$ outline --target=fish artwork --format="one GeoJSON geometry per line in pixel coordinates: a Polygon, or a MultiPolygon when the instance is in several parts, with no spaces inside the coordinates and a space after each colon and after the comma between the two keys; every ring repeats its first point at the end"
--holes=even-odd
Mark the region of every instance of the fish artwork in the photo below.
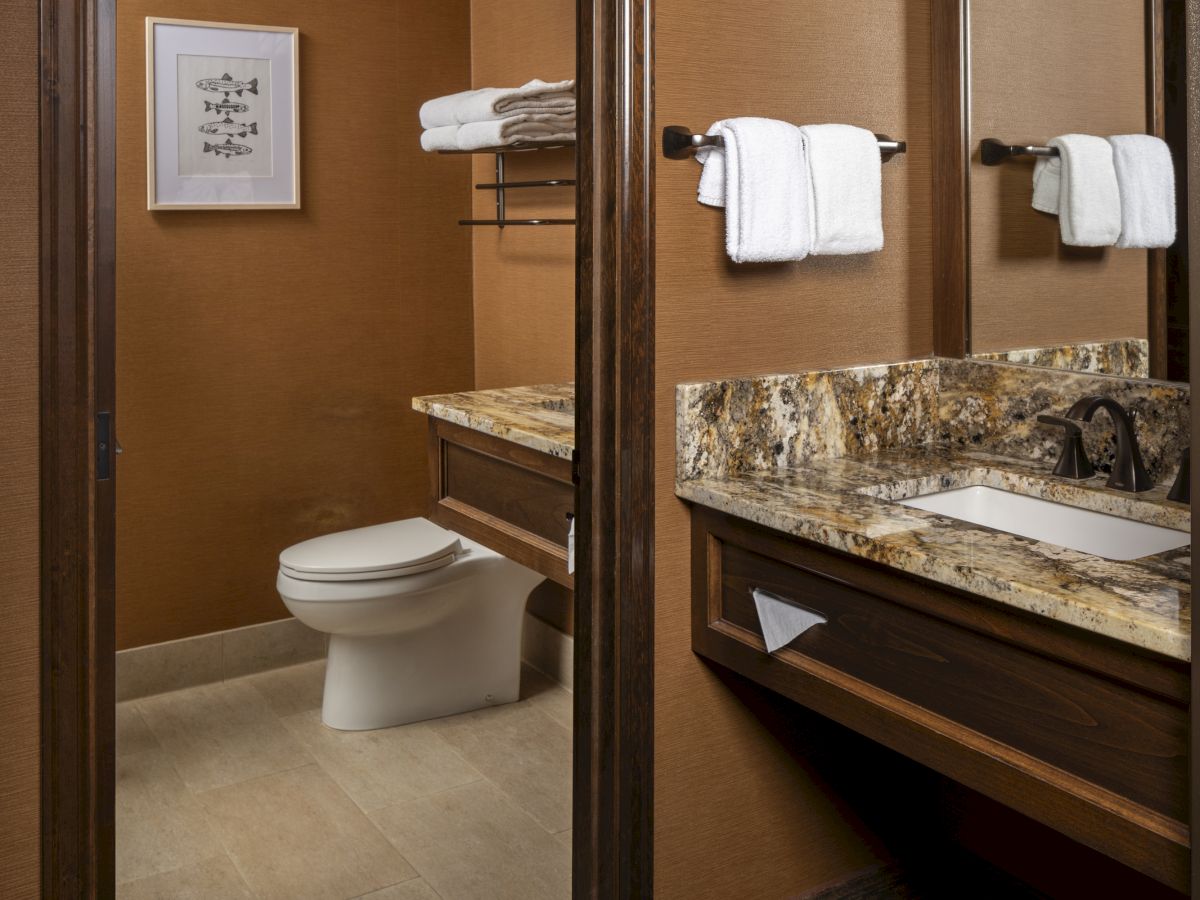
{"type": "Polygon", "coordinates": [[[227,138],[224,143],[211,144],[207,142],[204,142],[203,152],[211,152],[218,156],[223,156],[230,159],[236,156],[241,156],[253,153],[253,148],[246,145],[233,143],[231,138],[227,138]]]}
{"type": "Polygon", "coordinates": [[[248,104],[227,99],[218,102],[204,101],[205,105],[205,112],[210,112],[215,111],[219,113],[223,112],[227,115],[234,113],[244,113],[248,112],[250,108],[248,104]]]}
{"type": "Polygon", "coordinates": [[[228,73],[224,73],[220,78],[205,78],[197,81],[195,86],[203,90],[215,93],[224,93],[226,100],[232,92],[242,97],[243,90],[258,95],[258,78],[254,78],[247,82],[236,80],[228,73]]]}
{"type": "Polygon", "coordinates": [[[210,122],[197,126],[200,132],[211,135],[234,135],[244,138],[249,134],[258,135],[258,122],[248,124],[235,122],[227,115],[222,121],[210,122]]]}

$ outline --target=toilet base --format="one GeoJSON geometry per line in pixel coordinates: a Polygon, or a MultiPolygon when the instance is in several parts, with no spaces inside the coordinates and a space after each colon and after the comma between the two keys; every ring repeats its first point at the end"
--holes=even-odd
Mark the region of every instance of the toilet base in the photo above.
{"type": "Polygon", "coordinates": [[[331,634],[329,642],[321,720],[331,728],[348,731],[378,729],[461,713],[480,708],[514,702],[519,698],[521,629],[522,616],[500,609],[505,604],[497,604],[489,622],[479,622],[480,611],[473,610],[469,629],[456,628],[448,622],[435,629],[420,629],[399,634],[358,636],[331,634]]]}

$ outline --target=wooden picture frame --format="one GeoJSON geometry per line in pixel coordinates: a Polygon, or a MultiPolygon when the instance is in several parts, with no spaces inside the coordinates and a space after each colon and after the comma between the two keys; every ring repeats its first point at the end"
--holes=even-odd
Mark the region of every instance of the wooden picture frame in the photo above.
{"type": "Polygon", "coordinates": [[[146,17],[147,209],[152,210],[300,209],[299,110],[299,32],[298,28],[146,17]]]}

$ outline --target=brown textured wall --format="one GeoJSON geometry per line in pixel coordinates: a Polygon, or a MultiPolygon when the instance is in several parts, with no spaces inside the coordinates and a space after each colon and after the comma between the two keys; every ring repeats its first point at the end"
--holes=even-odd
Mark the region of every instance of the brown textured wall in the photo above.
{"type": "Polygon", "coordinates": [[[39,731],[38,328],[38,6],[33,3],[7,3],[0,32],[0,79],[6,86],[0,100],[0,240],[0,423],[0,457],[4,461],[0,484],[0,582],[0,719],[3,723],[0,764],[0,894],[14,900],[38,897],[40,889],[39,731]]]}
{"type": "Polygon", "coordinates": [[[674,495],[674,387],[682,381],[908,358],[931,352],[930,18],[928,0],[819,0],[801,5],[775,0],[698,7],[683,0],[659,0],[656,10],[657,126],[678,123],[702,130],[717,118],[755,114],[805,123],[848,121],[908,141],[909,153],[884,165],[885,251],[869,256],[814,258],[792,265],[735,266],[723,255],[723,215],[696,202],[697,163],[657,159],[656,393],[655,880],[657,897],[774,897],[801,893],[871,861],[872,855],[849,814],[691,652],[688,510],[674,495]]]}
{"type": "Polygon", "coordinates": [[[118,512],[118,644],[128,647],[285,617],[274,587],[278,551],[317,534],[423,513],[426,499],[425,419],[410,410],[411,395],[469,389],[473,384],[470,236],[454,222],[470,202],[466,159],[429,156],[419,151],[417,109],[425,97],[460,89],[469,77],[469,0],[365,0],[348,7],[309,0],[177,0],[168,4],[125,0],[118,4],[118,387],[122,446],[118,512]],[[149,212],[145,208],[144,16],[297,26],[301,33],[302,211],[149,212]]]}
{"type": "MultiPolygon", "coordinates": [[[[1013,143],[1042,143],[1058,134],[1077,132],[1105,135],[1146,131],[1144,28],[1144,4],[1127,0],[1005,0],[978,0],[971,5],[972,95],[972,148],[987,136],[1013,143]]],[[[971,170],[971,330],[973,350],[988,351],[1147,335],[1147,256],[1146,251],[1065,247],[1059,239],[1058,219],[1030,208],[1032,161],[1014,161],[994,168],[981,166],[976,148],[971,170]]]]}
{"type": "MultiPolygon", "coordinates": [[[[473,228],[475,330],[475,375],[478,389],[574,380],[574,228],[567,226],[473,228]]],[[[520,85],[536,77],[550,82],[575,77],[575,8],[572,0],[472,0],[472,85],[476,87],[520,85]]],[[[536,188],[506,192],[509,218],[574,217],[574,191],[570,188],[536,188]]],[[[574,154],[568,150],[508,154],[506,179],[531,180],[574,177],[574,154]]],[[[495,192],[474,191],[474,215],[478,218],[495,218],[495,192]]],[[[474,183],[495,181],[495,156],[474,156],[474,183]]]]}

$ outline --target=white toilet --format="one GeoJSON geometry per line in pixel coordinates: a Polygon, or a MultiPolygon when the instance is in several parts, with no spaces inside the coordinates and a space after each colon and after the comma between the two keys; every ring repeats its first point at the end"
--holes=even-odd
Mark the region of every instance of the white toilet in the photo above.
{"type": "Polygon", "coordinates": [[[521,634],[525,601],[542,576],[486,548],[423,519],[416,518],[326,535],[297,544],[281,553],[277,587],[285,605],[300,622],[330,635],[322,715],[324,723],[340,731],[377,729],[514,701],[519,693],[521,634]]]}

